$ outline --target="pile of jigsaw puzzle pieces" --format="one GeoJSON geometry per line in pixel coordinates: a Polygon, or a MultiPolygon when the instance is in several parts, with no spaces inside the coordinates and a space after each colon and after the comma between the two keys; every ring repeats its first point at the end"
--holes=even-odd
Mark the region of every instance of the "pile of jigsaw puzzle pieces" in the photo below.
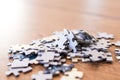
{"type": "MultiPolygon", "coordinates": [[[[39,71],[38,74],[33,74],[31,78],[33,80],[52,80],[54,76],[58,75],[63,72],[64,76],[62,76],[60,80],[80,80],[83,76],[83,72],[79,71],[75,68],[73,64],[66,64],[66,62],[68,59],[72,61],[72,63],[76,63],[80,61],[85,62],[96,62],[105,61],[110,63],[113,62],[112,54],[108,50],[110,46],[114,45],[119,47],[120,45],[120,41],[116,42],[118,43],[113,43],[110,41],[114,39],[114,35],[112,34],[102,33],[98,33],[96,37],[93,36],[87,32],[83,30],[69,30],[65,29],[62,31],[58,32],[54,32],[51,36],[43,38],[39,40],[35,40],[28,44],[27,45],[23,44],[18,44],[14,45],[9,48],[9,59],[13,59],[11,60],[13,61],[7,64],[8,68],[8,70],[6,73],[7,77],[8,76],[12,74],[15,76],[19,76],[21,71],[22,72],[24,73],[32,71],[33,68],[30,66],[35,64],[38,65],[42,66],[46,69],[43,71],[39,71]]],[[[120,60],[120,49],[115,49],[115,52],[117,56],[116,58],[119,60],[120,60]]]]}

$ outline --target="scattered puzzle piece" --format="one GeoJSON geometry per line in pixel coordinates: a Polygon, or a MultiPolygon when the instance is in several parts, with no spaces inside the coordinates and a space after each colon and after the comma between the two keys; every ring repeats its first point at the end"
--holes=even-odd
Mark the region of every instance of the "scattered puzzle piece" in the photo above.
{"type": "Polygon", "coordinates": [[[26,73],[27,72],[31,71],[33,69],[30,67],[22,68],[12,69],[10,66],[8,70],[5,74],[8,76],[12,74],[17,77],[18,75],[19,77],[20,72],[26,73]]]}
{"type": "Polygon", "coordinates": [[[114,39],[114,35],[113,34],[109,34],[104,32],[103,33],[99,32],[97,35],[97,38],[101,38],[110,39],[114,39]]]}
{"type": "MultiPolygon", "coordinates": [[[[87,32],[83,30],[70,30],[64,29],[63,31],[57,32],[50,36],[42,38],[42,39],[35,40],[28,44],[27,45],[23,44],[22,45],[18,44],[10,47],[9,51],[10,55],[10,59],[13,60],[12,62],[8,64],[9,69],[6,73],[7,76],[13,74],[16,76],[17,76],[21,73],[19,72],[27,72],[32,70],[31,65],[34,64],[42,65],[45,69],[45,71],[41,71],[36,74],[32,76],[32,80],[51,80],[54,78],[52,77],[61,73],[59,72],[63,72],[64,74],[64,76],[60,79],[63,80],[80,80],[83,76],[83,72],[77,71],[77,69],[72,67],[74,67],[74,65],[73,64],[69,65],[65,64],[67,59],[71,59],[72,61],[72,63],[80,61],[85,62],[96,62],[100,61],[113,62],[113,59],[111,54],[108,49],[112,44],[119,47],[120,46],[120,42],[119,41],[116,43],[112,43],[107,39],[114,39],[114,35],[113,34],[103,33],[98,33],[97,37],[98,39],[98,40],[87,32]]],[[[115,52],[117,56],[116,57],[119,61],[120,59],[120,50],[116,48],[115,52]]]]}
{"type": "Polygon", "coordinates": [[[38,74],[37,74],[32,75],[31,79],[32,77],[32,80],[52,80],[53,79],[53,75],[51,74],[44,74],[44,72],[43,71],[39,71],[38,74]]]}
{"type": "Polygon", "coordinates": [[[115,42],[117,43],[113,43],[115,46],[120,47],[120,41],[115,42]]]}
{"type": "Polygon", "coordinates": [[[71,31],[64,29],[64,34],[67,38],[69,42],[69,47],[68,45],[69,49],[73,50],[74,53],[77,52],[76,48],[78,44],[76,40],[75,41],[75,36],[74,35],[71,31]]]}
{"type": "Polygon", "coordinates": [[[29,59],[27,57],[25,60],[24,58],[21,62],[19,59],[15,59],[11,64],[11,68],[21,68],[28,67],[29,63],[29,59]]]}
{"type": "Polygon", "coordinates": [[[79,71],[76,68],[73,68],[72,71],[69,71],[64,73],[65,76],[62,77],[61,80],[69,79],[70,80],[73,79],[73,80],[78,80],[78,79],[81,79],[83,77],[83,72],[79,71]],[[70,79],[70,78],[72,78],[70,79]],[[66,77],[65,77],[66,76],[66,77]]]}
{"type": "Polygon", "coordinates": [[[43,72],[48,74],[49,73],[54,75],[58,75],[60,72],[64,72],[63,73],[67,71],[69,71],[75,66],[73,64],[67,65],[69,64],[64,64],[62,65],[49,67],[47,70],[46,70],[43,72]]]}

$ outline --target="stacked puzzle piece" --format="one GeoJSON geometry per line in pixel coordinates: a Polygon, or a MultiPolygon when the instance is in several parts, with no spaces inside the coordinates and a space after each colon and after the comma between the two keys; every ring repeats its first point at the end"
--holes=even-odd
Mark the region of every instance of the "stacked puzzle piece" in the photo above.
{"type": "MultiPolygon", "coordinates": [[[[65,29],[62,31],[58,32],[54,32],[51,36],[43,38],[39,40],[35,40],[28,44],[27,45],[23,44],[24,45],[17,44],[10,47],[9,52],[10,56],[8,57],[14,61],[12,62],[7,64],[8,68],[8,70],[6,73],[7,77],[8,76],[12,74],[16,76],[19,76],[20,72],[19,74],[20,71],[24,73],[27,72],[31,71],[32,69],[31,65],[36,64],[42,66],[44,66],[46,70],[42,71],[39,71],[38,74],[36,74],[32,75],[32,80],[52,80],[55,75],[59,75],[61,71],[65,75],[60,79],[63,80],[78,80],[82,78],[83,76],[83,72],[78,71],[75,67],[74,69],[74,65],[72,64],[66,64],[67,59],[73,60],[71,61],[74,62],[72,63],[81,61],[84,62],[96,62],[103,61],[110,62],[110,64],[113,60],[112,55],[109,51],[108,49],[113,43],[110,42],[110,39],[114,39],[114,35],[105,33],[98,33],[97,37],[92,36],[92,35],[87,32],[83,30],[69,30],[65,29]]],[[[118,46],[120,44],[115,44],[115,43],[113,44],[118,46]]],[[[118,51],[117,49],[116,51],[118,51]]]]}

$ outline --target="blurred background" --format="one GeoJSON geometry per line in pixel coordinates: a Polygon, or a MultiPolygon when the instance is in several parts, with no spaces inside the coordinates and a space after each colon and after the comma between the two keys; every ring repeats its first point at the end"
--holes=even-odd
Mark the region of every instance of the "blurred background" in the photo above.
{"type": "MultiPolygon", "coordinates": [[[[5,65],[8,61],[7,60],[8,56],[7,51],[10,45],[19,44],[29,43],[31,40],[38,39],[51,34],[51,33],[55,31],[59,31],[65,28],[68,29],[83,29],[89,31],[90,33],[95,35],[98,32],[106,32],[111,33],[118,36],[115,37],[118,39],[120,39],[120,29],[119,31],[120,25],[120,0],[0,0],[0,63],[1,69],[0,73],[1,73],[5,72],[6,68],[5,65]],[[3,61],[4,59],[4,63],[3,61]]],[[[7,80],[5,76],[1,78],[4,80],[7,80]]],[[[116,77],[116,80],[119,78],[117,77],[116,77]]],[[[12,78],[8,79],[9,80],[12,80],[10,79],[12,78]]]]}

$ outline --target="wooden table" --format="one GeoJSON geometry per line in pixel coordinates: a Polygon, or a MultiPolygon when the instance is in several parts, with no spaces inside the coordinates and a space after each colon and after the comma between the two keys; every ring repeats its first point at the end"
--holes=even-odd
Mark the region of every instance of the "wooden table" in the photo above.
{"type": "MultiPolygon", "coordinates": [[[[29,73],[25,74],[21,73],[20,77],[16,78],[14,76],[6,77],[5,75],[5,71],[7,71],[7,67],[6,65],[8,62],[8,56],[7,52],[10,45],[19,44],[26,44],[30,42],[33,40],[41,38],[45,36],[51,35],[51,33],[55,31],[59,31],[65,28],[70,29],[82,29],[86,30],[92,34],[94,34],[94,35],[98,32],[106,32],[111,33],[115,35],[115,39],[114,41],[120,40],[120,0],[1,0],[0,3],[0,80],[30,80],[30,76],[34,73],[36,73],[40,70],[43,70],[44,68],[40,66],[33,66],[33,71],[29,73]]],[[[114,53],[114,48],[116,47],[112,47],[110,50],[113,54],[114,59],[113,64],[103,63],[96,64],[88,63],[82,63],[80,62],[75,64],[75,67],[79,70],[84,72],[84,76],[82,80],[120,80],[120,64],[116,59],[114,53]]],[[[61,75],[59,76],[54,78],[54,80],[60,80],[61,75]]]]}

